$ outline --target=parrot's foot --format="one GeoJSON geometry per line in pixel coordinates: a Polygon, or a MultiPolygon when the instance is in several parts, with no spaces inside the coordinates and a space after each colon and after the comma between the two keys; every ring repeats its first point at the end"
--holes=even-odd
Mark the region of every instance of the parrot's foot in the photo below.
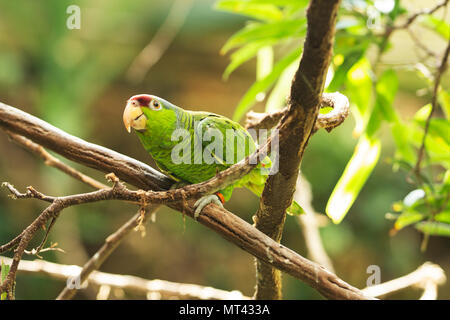
{"type": "Polygon", "coordinates": [[[204,196],[197,200],[195,204],[194,205],[195,210],[194,213],[194,217],[196,220],[205,206],[211,203],[217,204],[219,206],[223,208],[224,199],[222,194],[218,193],[216,194],[208,195],[204,196]]]}

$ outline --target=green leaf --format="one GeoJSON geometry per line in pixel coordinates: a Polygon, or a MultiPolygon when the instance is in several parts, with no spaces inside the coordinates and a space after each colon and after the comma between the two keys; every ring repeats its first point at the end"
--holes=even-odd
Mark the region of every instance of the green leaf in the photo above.
{"type": "Polygon", "coordinates": [[[287,210],[287,212],[288,214],[293,216],[296,215],[300,215],[305,213],[304,209],[294,200],[293,201],[291,205],[287,210]]]}
{"type": "Polygon", "coordinates": [[[283,16],[283,12],[275,5],[271,3],[260,3],[238,0],[223,0],[216,2],[215,8],[219,10],[228,11],[234,13],[240,14],[266,21],[271,21],[280,20],[283,16]]]}
{"type": "Polygon", "coordinates": [[[404,161],[410,165],[414,165],[416,163],[416,159],[417,155],[410,141],[410,132],[409,127],[400,122],[397,122],[392,125],[391,130],[392,135],[396,146],[396,159],[404,161]]]}
{"type": "Polygon", "coordinates": [[[345,56],[343,63],[337,68],[334,74],[333,78],[331,82],[327,87],[327,91],[333,92],[339,89],[346,79],[348,71],[352,68],[355,63],[359,61],[364,53],[364,50],[356,50],[358,51],[351,52],[345,56]]]}
{"type": "Polygon", "coordinates": [[[440,236],[450,236],[450,224],[432,221],[426,221],[416,224],[415,226],[418,230],[426,234],[440,236]]]}
{"type": "MultiPolygon", "coordinates": [[[[429,128],[429,132],[432,136],[436,136],[436,138],[441,138],[446,144],[450,146],[450,121],[443,119],[439,118],[435,118],[430,120],[429,128]]],[[[425,123],[422,124],[425,125],[425,123]]]]}
{"type": "Polygon", "coordinates": [[[388,15],[391,19],[393,21],[400,15],[404,13],[409,12],[407,10],[400,5],[400,0],[395,0],[395,4],[393,9],[388,15]]]}
{"type": "Polygon", "coordinates": [[[377,82],[376,87],[376,107],[382,112],[383,118],[389,122],[399,122],[399,117],[396,112],[392,105],[398,89],[398,80],[396,72],[392,69],[388,69],[381,75],[377,82]]]}
{"type": "Polygon", "coordinates": [[[378,102],[377,104],[378,98],[370,115],[368,123],[367,122],[366,132],[365,132],[368,137],[374,137],[381,125],[383,118],[380,105],[378,102]]]}
{"type": "Polygon", "coordinates": [[[256,71],[257,77],[256,75],[257,80],[260,80],[266,77],[272,71],[273,65],[274,54],[273,50],[271,46],[265,46],[258,51],[257,56],[257,66],[256,71]]]}
{"type": "Polygon", "coordinates": [[[450,224],[450,210],[446,210],[439,213],[434,216],[434,219],[437,221],[445,223],[450,224]]]}
{"type": "Polygon", "coordinates": [[[303,19],[289,20],[284,20],[271,23],[250,23],[245,27],[233,35],[227,42],[221,50],[223,54],[234,48],[255,41],[268,41],[279,40],[291,37],[300,37],[304,36],[306,29],[306,19],[302,18],[303,19]]]}
{"type": "Polygon", "coordinates": [[[354,64],[347,74],[347,80],[346,82],[347,90],[351,104],[351,110],[356,122],[354,133],[357,136],[363,132],[366,124],[369,120],[372,112],[372,89],[373,85],[371,76],[372,72],[370,63],[366,57],[362,57],[356,64],[354,64]]]}
{"type": "Polygon", "coordinates": [[[440,90],[438,97],[440,104],[445,115],[447,120],[450,120],[450,91],[440,90]]]}
{"type": "Polygon", "coordinates": [[[265,41],[255,41],[243,46],[231,54],[231,63],[227,67],[223,75],[224,79],[227,79],[231,73],[244,63],[256,56],[259,50],[264,47],[272,45],[275,41],[269,41],[263,40],[265,41]]]}
{"type": "MultiPolygon", "coordinates": [[[[450,165],[450,123],[448,120],[440,118],[432,118],[430,121],[425,145],[427,150],[432,157],[431,158],[437,161],[443,161],[441,164],[446,167],[450,165]]],[[[415,122],[423,128],[425,128],[427,118],[431,109],[431,105],[427,105],[419,110],[414,117],[415,122]]],[[[420,134],[416,134],[415,139],[420,139],[417,142],[419,146],[422,142],[424,130],[421,130],[420,134]]]]}
{"type": "Polygon", "coordinates": [[[309,0],[263,0],[245,0],[249,3],[256,4],[268,4],[268,3],[279,6],[292,6],[296,4],[301,4],[304,6],[306,6],[309,2],[309,0]]]}
{"type": "Polygon", "coordinates": [[[415,114],[414,116],[414,120],[418,122],[425,122],[431,112],[432,106],[431,104],[427,104],[419,109],[415,114]]]}
{"type": "MultiPolygon", "coordinates": [[[[441,165],[446,169],[450,169],[450,145],[445,141],[448,140],[448,134],[445,134],[443,137],[439,132],[443,129],[438,126],[433,126],[432,130],[431,125],[435,120],[443,120],[441,119],[431,119],[429,131],[426,138],[425,144],[428,157],[425,159],[427,164],[437,164],[441,165]]],[[[416,117],[415,121],[416,121],[409,126],[409,133],[410,137],[409,139],[416,147],[420,147],[422,143],[424,132],[423,128],[425,124],[425,120],[419,120],[418,122],[416,119],[420,117],[416,117]]]]}
{"type": "Polygon", "coordinates": [[[379,158],[381,147],[381,142],[377,139],[370,139],[364,134],[360,139],[351,158],[346,167],[341,177],[337,183],[328,201],[326,208],[327,215],[331,218],[334,223],[340,223],[352,205],[374,168],[379,158]]]}
{"type": "Polygon", "coordinates": [[[394,227],[396,230],[400,230],[405,227],[412,224],[416,223],[424,219],[425,216],[419,212],[418,212],[414,210],[407,210],[403,212],[402,212],[395,222],[394,227]]]}
{"type": "MultiPolygon", "coordinates": [[[[1,264],[0,281],[0,285],[5,281],[8,274],[10,270],[10,266],[5,264],[4,263],[2,259],[1,264]]],[[[0,295],[0,300],[6,300],[7,296],[7,293],[5,292],[0,295]]]]}
{"type": "Polygon", "coordinates": [[[442,192],[446,194],[450,193],[450,169],[447,169],[445,173],[443,178],[442,187],[442,192]]]}
{"type": "Polygon", "coordinates": [[[297,48],[275,64],[273,68],[271,73],[264,78],[254,83],[246,93],[239,103],[237,107],[233,116],[233,121],[239,121],[241,118],[254,103],[258,93],[266,91],[269,87],[273,85],[274,83],[286,68],[294,61],[299,58],[302,50],[297,48]]]}
{"type": "Polygon", "coordinates": [[[433,16],[429,15],[423,17],[422,24],[427,27],[434,31],[446,40],[450,40],[450,25],[446,22],[433,16]]]}
{"type": "Polygon", "coordinates": [[[286,104],[286,100],[289,95],[293,78],[297,69],[300,61],[296,60],[284,70],[277,82],[277,83],[271,92],[269,97],[268,97],[265,109],[265,112],[274,112],[283,108],[286,104]]]}

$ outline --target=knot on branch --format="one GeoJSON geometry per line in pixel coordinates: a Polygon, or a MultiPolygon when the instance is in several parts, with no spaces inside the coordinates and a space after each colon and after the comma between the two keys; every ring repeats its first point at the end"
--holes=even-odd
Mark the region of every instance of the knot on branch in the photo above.
{"type": "MultiPolygon", "coordinates": [[[[330,107],[334,109],[330,112],[325,114],[319,114],[314,127],[313,132],[315,132],[320,129],[325,129],[329,132],[333,129],[342,124],[349,114],[349,102],[348,98],[339,92],[333,93],[323,93],[320,104],[320,108],[330,107]]],[[[270,129],[276,126],[284,115],[288,113],[288,106],[283,109],[273,113],[259,113],[251,111],[247,113],[245,125],[246,129],[270,129]]]]}

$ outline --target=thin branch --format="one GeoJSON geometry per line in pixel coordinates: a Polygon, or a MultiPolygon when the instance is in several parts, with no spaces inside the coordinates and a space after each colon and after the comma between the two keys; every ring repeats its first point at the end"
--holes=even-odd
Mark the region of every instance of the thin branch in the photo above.
{"type": "MultiPolygon", "coordinates": [[[[292,83],[288,111],[282,118],[278,126],[279,132],[279,163],[283,164],[277,173],[268,177],[260,202],[260,206],[255,216],[255,226],[277,242],[280,242],[286,216],[286,210],[290,205],[292,201],[300,165],[304,151],[314,128],[319,111],[326,75],[331,59],[334,41],[335,27],[340,0],[312,0],[307,11],[307,33],[300,64],[292,83]]],[[[263,261],[258,260],[256,264],[257,274],[256,273],[257,283],[255,294],[256,299],[281,299],[281,273],[263,261]]]]}
{"type": "Polygon", "coordinates": [[[436,58],[438,58],[438,54],[437,54],[433,51],[427,46],[422,43],[420,39],[416,36],[415,32],[408,28],[407,31],[410,37],[414,42],[418,48],[419,48],[427,54],[427,57],[424,58],[430,57],[436,58]]]}
{"type": "Polygon", "coordinates": [[[445,0],[435,5],[436,6],[429,9],[425,9],[417,12],[411,15],[407,18],[406,22],[400,25],[396,26],[392,25],[392,23],[388,23],[386,27],[382,36],[382,41],[379,47],[379,52],[378,50],[377,56],[375,60],[376,61],[374,65],[379,65],[381,58],[381,54],[385,51],[388,46],[389,41],[394,31],[399,30],[408,29],[417,18],[423,15],[428,15],[432,14],[442,7],[447,6],[449,0],[445,0]]]}
{"type": "Polygon", "coordinates": [[[449,0],[444,0],[434,6],[434,7],[421,10],[409,16],[407,20],[402,24],[398,26],[394,26],[393,29],[405,29],[409,27],[417,18],[423,15],[430,15],[432,14],[441,8],[447,5],[449,0]]]}
{"type": "Polygon", "coordinates": [[[319,230],[319,227],[317,219],[317,214],[312,205],[312,193],[310,184],[301,173],[298,178],[296,190],[293,198],[301,205],[305,212],[304,214],[298,216],[297,220],[300,224],[308,252],[308,256],[314,261],[322,265],[331,272],[334,272],[333,265],[323,246],[319,230]]]}
{"type": "MultiPolygon", "coordinates": [[[[160,298],[199,299],[233,300],[250,299],[238,291],[228,291],[192,284],[177,283],[163,280],[149,280],[138,277],[127,275],[122,275],[93,271],[89,276],[87,280],[90,284],[101,286],[107,286],[115,288],[119,288],[134,293],[146,295],[150,293],[158,293],[160,298]]],[[[44,274],[53,278],[68,281],[78,276],[82,271],[81,267],[73,265],[65,265],[53,263],[42,260],[36,260],[32,261],[26,260],[22,260],[19,268],[19,272],[34,274],[39,273],[44,274]]],[[[4,257],[0,257],[6,264],[12,263],[12,259],[4,257]]],[[[155,296],[154,294],[149,296],[155,296]]]]}
{"type": "MultiPolygon", "coordinates": [[[[143,216],[139,212],[129,220],[115,232],[106,238],[105,242],[102,247],[98,250],[80,270],[80,272],[73,276],[82,285],[86,280],[90,279],[92,273],[99,269],[104,262],[120,244],[136,227],[144,223],[148,216],[154,214],[159,207],[160,206],[152,206],[151,208],[147,208],[144,217],[144,221],[140,218],[143,216]]],[[[73,285],[71,286],[66,286],[56,299],[61,300],[65,300],[72,299],[78,289],[73,285]]]]}
{"type": "Polygon", "coordinates": [[[127,80],[134,83],[138,83],[142,81],[152,66],[158,62],[173,41],[176,36],[183,25],[193,5],[193,0],[175,0],[166,19],[150,42],[138,55],[131,64],[126,74],[127,80]]]}
{"type": "Polygon", "coordinates": [[[432,283],[437,290],[437,285],[443,285],[446,281],[446,277],[444,271],[439,265],[428,262],[426,262],[416,270],[409,274],[404,276],[381,284],[370,286],[362,290],[366,295],[374,297],[379,297],[413,286],[418,286],[425,289],[428,294],[424,297],[428,299],[432,297],[430,292],[433,287],[434,286],[429,284],[432,283]]]}
{"type": "Polygon", "coordinates": [[[414,170],[417,177],[420,182],[422,181],[421,174],[421,163],[423,159],[424,155],[425,148],[426,138],[428,134],[430,124],[432,116],[434,112],[437,107],[437,100],[439,88],[440,86],[441,78],[447,67],[447,63],[450,52],[450,38],[449,40],[446,49],[436,73],[434,80],[433,94],[431,104],[431,110],[426,121],[425,126],[424,132],[420,148],[419,148],[417,160],[414,170]]]}
{"type": "Polygon", "coordinates": [[[109,188],[106,185],[88,176],[65,164],[55,157],[49,153],[41,146],[24,137],[14,133],[6,131],[11,140],[12,140],[26,149],[31,151],[43,159],[45,164],[58,169],[70,176],[96,189],[100,189],[109,188]]]}
{"type": "MultiPolygon", "coordinates": [[[[89,143],[66,133],[41,120],[13,107],[0,103],[0,128],[5,128],[28,138],[48,149],[52,150],[69,159],[106,173],[113,172],[122,180],[144,190],[160,190],[169,189],[173,181],[147,165],[128,157],[103,147],[89,143]]],[[[215,205],[207,205],[197,220],[226,239],[256,257],[305,282],[325,297],[331,299],[367,299],[359,290],[346,283],[333,274],[273,240],[240,218],[228,211],[215,205]]],[[[194,201],[187,200],[167,203],[168,206],[185,214],[190,217],[194,217],[193,205],[194,201]]]]}

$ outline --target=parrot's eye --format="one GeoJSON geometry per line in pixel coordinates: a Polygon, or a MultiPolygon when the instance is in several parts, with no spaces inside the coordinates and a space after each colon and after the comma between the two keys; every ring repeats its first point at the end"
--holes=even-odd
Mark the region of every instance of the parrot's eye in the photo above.
{"type": "Polygon", "coordinates": [[[153,110],[160,110],[161,108],[161,107],[160,103],[156,100],[152,100],[151,104],[150,105],[153,110]]]}

